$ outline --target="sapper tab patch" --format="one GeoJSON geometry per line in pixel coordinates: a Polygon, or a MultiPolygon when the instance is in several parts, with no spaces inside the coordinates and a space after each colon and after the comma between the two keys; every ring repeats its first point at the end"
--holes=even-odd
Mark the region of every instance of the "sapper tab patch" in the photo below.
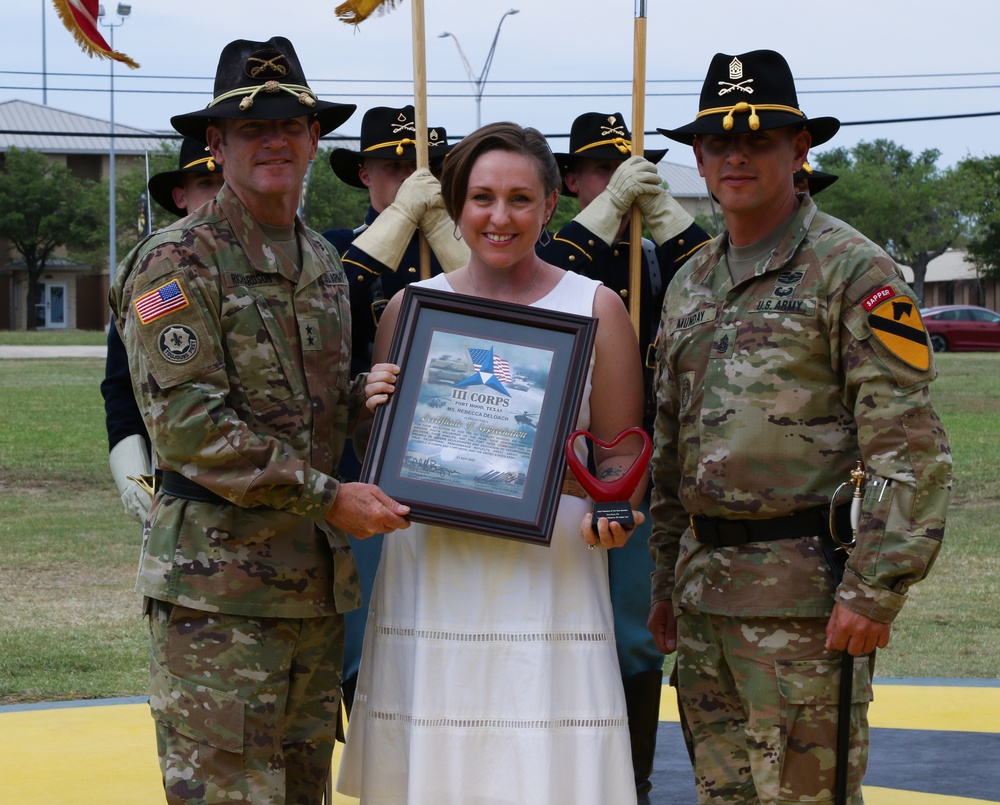
{"type": "Polygon", "coordinates": [[[175,279],[144,294],[133,302],[141,324],[145,325],[167,314],[187,307],[190,303],[178,280],[175,279]]]}
{"type": "Polygon", "coordinates": [[[872,305],[868,318],[868,322],[874,336],[892,355],[919,371],[926,371],[930,365],[930,350],[926,330],[915,302],[907,297],[895,297],[894,293],[884,295],[882,301],[878,301],[877,296],[884,288],[868,297],[863,304],[867,309],[869,301],[872,305]]]}

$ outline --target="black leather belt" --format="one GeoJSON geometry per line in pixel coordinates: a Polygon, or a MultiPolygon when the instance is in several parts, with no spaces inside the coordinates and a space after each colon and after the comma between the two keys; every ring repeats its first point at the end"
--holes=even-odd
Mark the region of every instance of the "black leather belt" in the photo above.
{"type": "MultiPolygon", "coordinates": [[[[819,507],[788,516],[761,520],[732,520],[699,516],[691,516],[690,521],[693,535],[698,542],[713,547],[724,547],[739,546],[752,542],[764,542],[813,536],[827,536],[829,529],[829,507],[819,507]]],[[[850,523],[849,506],[840,506],[836,511],[835,518],[838,534],[850,534],[850,523]]]]}
{"type": "Polygon", "coordinates": [[[209,503],[220,505],[230,505],[230,501],[212,492],[201,485],[174,471],[164,470],[162,474],[161,489],[164,493],[175,497],[193,501],[209,503]]]}

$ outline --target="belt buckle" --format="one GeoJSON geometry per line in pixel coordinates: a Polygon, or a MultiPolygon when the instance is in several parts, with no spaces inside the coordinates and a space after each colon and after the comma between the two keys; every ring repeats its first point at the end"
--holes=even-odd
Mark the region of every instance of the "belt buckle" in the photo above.
{"type": "Polygon", "coordinates": [[[654,342],[647,345],[645,360],[645,367],[648,369],[655,369],[656,365],[655,356],[658,343],[654,342]]]}

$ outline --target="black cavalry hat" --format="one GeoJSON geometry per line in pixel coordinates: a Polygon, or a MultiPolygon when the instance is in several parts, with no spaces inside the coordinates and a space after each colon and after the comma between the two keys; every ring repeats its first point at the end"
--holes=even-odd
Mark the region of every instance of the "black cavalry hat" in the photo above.
{"type": "Polygon", "coordinates": [[[800,170],[793,173],[793,179],[797,183],[803,180],[807,182],[810,196],[814,196],[831,185],[839,179],[839,175],[824,172],[813,169],[806,161],[800,170]]]}
{"type": "MultiPolygon", "coordinates": [[[[365,158],[392,160],[416,160],[416,141],[415,110],[411,104],[401,108],[377,107],[368,110],[362,120],[360,138],[360,150],[341,148],[333,149],[330,154],[330,164],[337,177],[349,185],[360,188],[365,186],[359,177],[359,172],[365,158]]],[[[435,166],[451,149],[448,143],[446,130],[441,127],[428,128],[428,155],[430,166],[435,166]]]]}
{"type": "Polygon", "coordinates": [[[192,174],[222,174],[222,167],[216,164],[206,145],[186,137],[182,142],[179,158],[179,169],[157,173],[150,178],[147,186],[151,197],[161,207],[177,216],[183,216],[188,214],[174,203],[172,191],[183,184],[185,176],[192,174]]]}
{"type": "Polygon", "coordinates": [[[758,50],[735,56],[719,53],[713,57],[700,95],[699,111],[694,122],[676,129],[656,129],[666,137],[690,145],[696,135],[722,134],[766,130],[792,125],[801,125],[811,133],[813,146],[825,143],[835,135],[841,124],[833,117],[808,118],[799,108],[792,74],[784,57],[771,50],[758,50]]]}
{"type": "Polygon", "coordinates": [[[229,43],[221,53],[214,85],[214,98],[206,108],[171,118],[171,124],[180,133],[204,143],[206,126],[214,119],[245,119],[278,120],[310,115],[320,123],[320,136],[333,130],[346,121],[355,110],[356,105],[319,101],[308,85],[300,63],[291,43],[285,37],[273,37],[265,42],[238,40],[229,43]]]}
{"type": "MultiPolygon", "coordinates": [[[[578,157],[600,160],[624,160],[632,156],[632,145],[631,134],[620,112],[610,114],[595,112],[588,112],[577,117],[571,126],[569,149],[569,153],[554,153],[560,171],[563,176],[572,169],[574,159],[578,157]]],[[[643,157],[655,165],[662,159],[669,149],[644,150],[643,157]]],[[[562,195],[577,196],[564,185],[562,189],[562,195]]]]}

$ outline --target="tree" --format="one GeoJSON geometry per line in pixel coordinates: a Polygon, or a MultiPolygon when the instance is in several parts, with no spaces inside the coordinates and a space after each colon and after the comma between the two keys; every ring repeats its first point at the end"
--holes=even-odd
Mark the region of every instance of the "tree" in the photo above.
{"type": "Polygon", "coordinates": [[[816,164],[822,170],[839,175],[841,179],[824,192],[820,205],[823,210],[847,222],[884,248],[896,262],[911,267],[914,275],[914,291],[918,299],[923,299],[926,273],[929,262],[949,249],[965,234],[966,220],[963,214],[963,190],[955,170],[939,170],[936,165],[941,152],[929,148],[915,158],[911,152],[889,140],[880,139],[873,142],[860,142],[852,149],[838,148],[815,157],[816,164]]]}
{"type": "MultiPolygon", "coordinates": [[[[29,303],[37,298],[38,280],[57,249],[64,247],[70,252],[85,252],[95,248],[107,237],[107,191],[98,183],[77,179],[66,166],[34,151],[11,148],[7,153],[4,168],[0,172],[0,238],[8,239],[25,260],[28,277],[28,295],[29,303]]],[[[34,318],[28,315],[26,329],[35,330],[34,318]]]]}
{"type": "MultiPolygon", "coordinates": [[[[159,173],[177,170],[179,162],[179,141],[161,144],[160,149],[148,153],[148,177],[145,161],[141,159],[119,160],[116,181],[116,251],[119,261],[136,245],[143,235],[141,227],[146,225],[146,199],[148,178],[159,173]],[[143,217],[140,223],[140,213],[143,217]]],[[[150,206],[152,213],[152,230],[158,229],[173,223],[177,218],[152,201],[150,206]]]]}
{"type": "Polygon", "coordinates": [[[972,221],[972,231],[967,246],[969,256],[985,279],[1000,279],[1000,156],[989,156],[984,158],[969,158],[959,163],[958,171],[961,182],[968,191],[969,204],[967,208],[972,221]]]}
{"type": "Polygon", "coordinates": [[[358,227],[363,221],[369,207],[369,195],[366,189],[358,189],[345,184],[334,173],[330,166],[329,157],[331,149],[325,148],[319,150],[313,162],[309,176],[304,221],[310,228],[320,232],[333,228],[344,229],[358,227]]]}

